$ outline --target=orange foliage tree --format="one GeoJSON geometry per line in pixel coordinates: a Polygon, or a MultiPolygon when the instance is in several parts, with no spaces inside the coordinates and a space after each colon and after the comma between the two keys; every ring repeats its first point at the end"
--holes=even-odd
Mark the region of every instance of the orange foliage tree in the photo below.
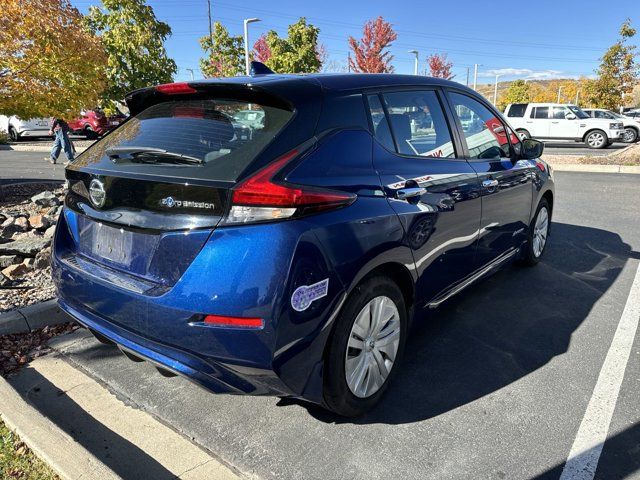
{"type": "Polygon", "coordinates": [[[437,78],[442,78],[448,80],[453,79],[455,75],[451,74],[451,70],[453,66],[452,62],[448,61],[447,54],[436,54],[430,55],[427,59],[427,63],[429,68],[430,76],[437,78]]]}
{"type": "Polygon", "coordinates": [[[379,16],[377,19],[368,21],[364,26],[362,39],[358,41],[354,38],[350,36],[348,40],[354,55],[349,60],[349,64],[352,71],[362,73],[391,73],[395,70],[390,63],[393,57],[388,50],[393,41],[397,40],[397,33],[393,30],[392,25],[379,16]]]}
{"type": "Polygon", "coordinates": [[[2,0],[0,19],[0,114],[15,115],[25,119],[44,116],[73,117],[83,108],[95,107],[106,84],[104,74],[106,56],[99,38],[88,32],[81,13],[66,0],[2,0]]]}

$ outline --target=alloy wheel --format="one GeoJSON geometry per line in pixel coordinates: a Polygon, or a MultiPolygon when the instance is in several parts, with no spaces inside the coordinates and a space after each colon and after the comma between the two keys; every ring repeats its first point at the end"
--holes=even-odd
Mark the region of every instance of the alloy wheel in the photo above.
{"type": "Polygon", "coordinates": [[[624,132],[623,137],[623,142],[628,143],[632,143],[636,140],[637,136],[636,132],[631,128],[627,128],[624,132]]]}
{"type": "Polygon", "coordinates": [[[589,135],[587,141],[590,147],[597,148],[601,147],[606,141],[604,135],[598,132],[594,132],[589,135]]]}
{"type": "Polygon", "coordinates": [[[549,217],[547,207],[542,207],[539,211],[534,228],[533,239],[533,252],[536,257],[540,257],[544,249],[547,239],[549,223],[549,217]]]}
{"type": "Polygon", "coordinates": [[[350,333],[345,356],[345,373],[348,387],[355,396],[361,398],[366,398],[376,393],[384,384],[394,365],[400,342],[400,330],[401,326],[399,312],[395,303],[388,296],[378,296],[369,301],[362,309],[356,317],[350,333]]]}

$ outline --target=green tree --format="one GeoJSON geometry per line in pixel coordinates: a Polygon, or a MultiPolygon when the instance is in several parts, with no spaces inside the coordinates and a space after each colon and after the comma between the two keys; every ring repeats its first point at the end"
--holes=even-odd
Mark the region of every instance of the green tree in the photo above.
{"type": "Polygon", "coordinates": [[[625,95],[630,95],[638,78],[638,65],[636,61],[636,46],[627,44],[636,34],[636,29],[632,27],[631,22],[628,18],[620,28],[620,39],[606,51],[601,60],[601,64],[597,72],[599,77],[594,86],[594,96],[597,104],[602,108],[615,109],[623,104],[625,95]]]}
{"type": "Polygon", "coordinates": [[[306,18],[302,17],[296,23],[289,25],[287,38],[280,38],[276,32],[272,30],[267,33],[265,39],[271,54],[266,65],[277,73],[312,73],[320,71],[322,64],[322,50],[318,44],[319,28],[307,23],[306,18]]]}
{"type": "Polygon", "coordinates": [[[92,31],[100,36],[108,56],[106,70],[108,86],[103,98],[106,107],[113,106],[113,102],[122,100],[127,92],[152,85],[171,82],[177,70],[176,63],[168,57],[163,43],[172,33],[169,25],[157,19],[153,10],[144,0],[102,0],[103,8],[92,6],[86,19],[92,31]]]}
{"type": "Polygon", "coordinates": [[[499,99],[499,109],[504,110],[509,103],[525,103],[530,101],[530,95],[531,93],[529,84],[523,80],[516,80],[509,85],[509,86],[499,99]]]}
{"type": "Polygon", "coordinates": [[[231,36],[226,28],[220,22],[215,22],[213,26],[212,38],[208,35],[201,38],[199,41],[205,53],[206,57],[200,60],[200,67],[202,72],[205,77],[230,77],[235,76],[244,72],[244,57],[243,36],[231,36]]]}

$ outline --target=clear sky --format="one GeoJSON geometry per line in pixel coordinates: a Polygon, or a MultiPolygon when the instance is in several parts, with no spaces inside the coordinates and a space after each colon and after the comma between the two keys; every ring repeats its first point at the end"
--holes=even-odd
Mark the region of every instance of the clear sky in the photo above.
{"type": "MultiPolygon", "coordinates": [[[[413,55],[406,52],[414,49],[420,51],[420,69],[426,68],[426,56],[435,52],[446,52],[453,63],[456,80],[465,83],[468,67],[473,75],[473,64],[479,63],[479,83],[492,83],[495,73],[503,73],[501,80],[520,78],[566,78],[592,75],[603,52],[616,41],[618,29],[626,18],[631,18],[635,26],[640,28],[640,0],[610,3],[605,0],[531,0],[519,2],[464,0],[424,1],[326,0],[313,1],[283,0],[255,1],[211,0],[213,21],[221,21],[232,34],[242,34],[243,18],[258,17],[263,21],[249,25],[251,44],[261,34],[272,29],[285,37],[287,26],[302,16],[320,28],[320,42],[325,45],[332,65],[345,67],[348,50],[347,36],[361,37],[363,22],[381,15],[392,24],[398,36],[391,49],[394,56],[393,63],[397,73],[413,73],[413,55]]],[[[176,80],[189,80],[189,68],[194,69],[196,78],[200,77],[199,60],[202,53],[197,39],[208,33],[207,0],[148,0],[159,18],[171,26],[173,34],[166,44],[168,54],[177,62],[179,69],[176,80]]],[[[83,11],[98,0],[72,0],[73,4],[83,11]]]]}

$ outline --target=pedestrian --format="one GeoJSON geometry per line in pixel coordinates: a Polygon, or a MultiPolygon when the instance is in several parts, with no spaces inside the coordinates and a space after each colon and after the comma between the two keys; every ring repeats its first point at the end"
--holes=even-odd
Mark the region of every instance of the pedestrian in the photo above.
{"type": "Polygon", "coordinates": [[[69,137],[70,128],[65,120],[60,118],[53,118],[50,130],[48,135],[54,135],[54,142],[49,159],[48,160],[55,165],[60,154],[61,150],[63,150],[67,158],[66,164],[74,160],[74,149],[69,137]]]}

